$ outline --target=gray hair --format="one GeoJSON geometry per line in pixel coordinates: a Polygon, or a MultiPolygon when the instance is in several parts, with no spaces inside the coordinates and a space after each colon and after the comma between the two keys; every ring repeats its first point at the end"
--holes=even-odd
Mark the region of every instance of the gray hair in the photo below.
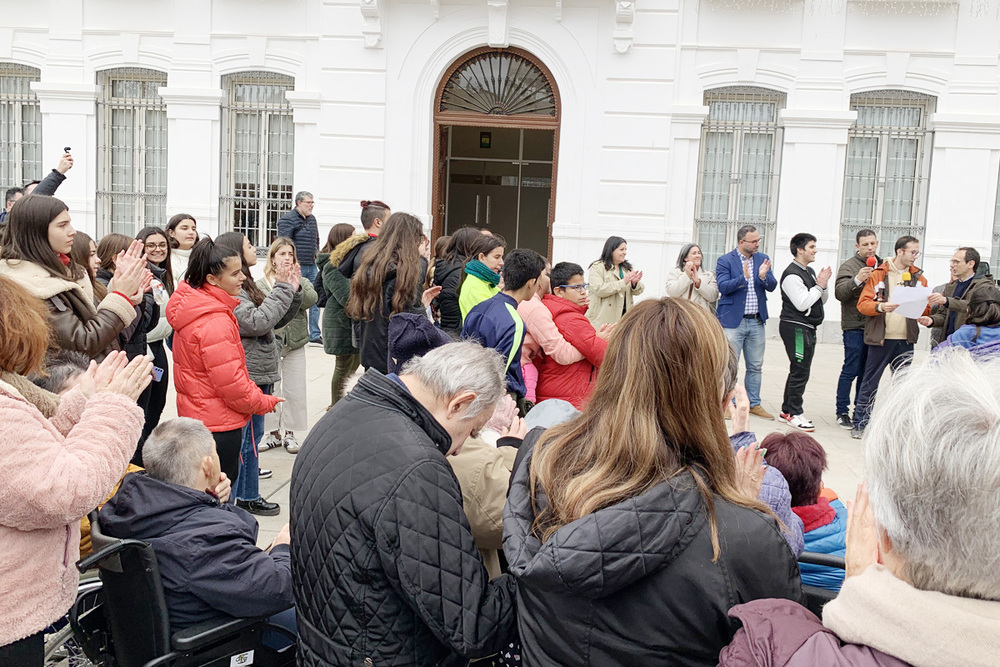
{"type": "Polygon", "coordinates": [[[965,349],[949,349],[933,355],[927,362],[896,372],[890,391],[880,395],[864,437],[868,487],[875,518],[906,562],[906,576],[916,588],[966,597],[1000,600],[1000,581],[995,574],[1000,562],[1000,539],[995,528],[1000,525],[1000,356],[975,361],[965,349]]]}
{"type": "Polygon", "coordinates": [[[679,269],[683,270],[685,265],[687,256],[693,248],[698,247],[700,251],[700,246],[695,243],[686,243],[682,248],[678,257],[676,266],[679,269]]]}
{"type": "Polygon", "coordinates": [[[198,478],[202,459],[214,453],[215,443],[212,434],[202,422],[191,418],[179,417],[162,423],[153,430],[143,446],[143,463],[150,477],[166,482],[192,488],[198,478]]]}
{"type": "Polygon", "coordinates": [[[737,241],[743,241],[748,234],[754,232],[758,231],[756,226],[751,224],[747,224],[740,227],[737,231],[737,241]]]}
{"type": "Polygon", "coordinates": [[[307,191],[300,191],[295,194],[294,199],[296,206],[307,198],[311,199],[315,199],[312,193],[307,191]]]}
{"type": "Polygon", "coordinates": [[[400,374],[413,375],[439,399],[449,400],[461,392],[471,392],[476,395],[462,419],[472,419],[482,415],[484,411],[492,411],[505,392],[505,381],[506,367],[504,358],[493,348],[486,348],[475,342],[461,341],[437,347],[421,357],[415,357],[406,363],[400,374]]]}

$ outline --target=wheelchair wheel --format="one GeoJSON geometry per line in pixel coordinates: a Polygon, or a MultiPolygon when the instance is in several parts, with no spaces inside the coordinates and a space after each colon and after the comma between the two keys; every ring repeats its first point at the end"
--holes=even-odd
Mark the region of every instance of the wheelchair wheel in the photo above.
{"type": "Polygon", "coordinates": [[[104,660],[93,662],[84,651],[78,632],[74,627],[75,616],[84,616],[90,613],[100,611],[99,607],[101,603],[100,596],[102,585],[99,579],[80,583],[76,602],[68,614],[50,627],[44,637],[44,662],[45,666],[74,667],[100,667],[105,664],[104,660]]]}

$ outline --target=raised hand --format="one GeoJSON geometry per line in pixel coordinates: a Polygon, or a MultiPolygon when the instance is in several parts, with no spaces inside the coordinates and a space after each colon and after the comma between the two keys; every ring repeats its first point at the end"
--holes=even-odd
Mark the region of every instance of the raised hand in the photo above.
{"type": "Polygon", "coordinates": [[[113,377],[104,390],[110,393],[115,393],[123,395],[133,400],[137,399],[151,382],[153,365],[151,360],[145,356],[137,356],[113,377]]]}
{"type": "Polygon", "coordinates": [[[854,576],[863,572],[871,565],[879,561],[878,539],[876,529],[874,516],[870,505],[866,484],[863,482],[858,485],[855,501],[847,500],[847,511],[848,515],[845,540],[846,552],[845,556],[846,568],[846,577],[854,576]]]}
{"type": "Polygon", "coordinates": [[[752,445],[746,446],[737,451],[735,455],[736,461],[737,487],[744,496],[749,499],[755,499],[759,498],[765,471],[763,461],[765,450],[760,449],[758,442],[752,445]]]}
{"type": "Polygon", "coordinates": [[[873,270],[873,267],[863,266],[857,274],[855,278],[857,282],[862,283],[866,282],[873,270]]]}
{"type": "Polygon", "coordinates": [[[738,382],[733,389],[733,405],[731,411],[732,418],[731,423],[732,433],[735,434],[743,432],[750,431],[749,422],[750,401],[746,392],[745,387],[738,382]]]}
{"type": "Polygon", "coordinates": [[[440,293],[442,289],[442,286],[434,286],[424,291],[422,295],[422,303],[424,308],[427,308],[431,303],[440,293]]]}
{"type": "Polygon", "coordinates": [[[613,323],[607,323],[602,325],[596,333],[597,337],[607,341],[610,337],[617,324],[617,322],[613,323]]]}
{"type": "Polygon", "coordinates": [[[226,503],[230,500],[232,482],[223,471],[220,474],[220,480],[213,490],[205,490],[216,496],[221,503],[226,503]]]}
{"type": "Polygon", "coordinates": [[[483,428],[495,432],[502,433],[518,415],[517,405],[513,399],[508,395],[504,395],[497,404],[492,415],[483,428]]]}
{"type": "Polygon", "coordinates": [[[69,152],[65,152],[62,156],[56,169],[61,174],[65,175],[67,171],[73,167],[74,161],[72,156],[69,152]]]}
{"type": "Polygon", "coordinates": [[[817,283],[821,288],[826,289],[828,285],[829,280],[832,275],[832,270],[829,266],[822,269],[819,274],[817,278],[817,283]]]}
{"type": "Polygon", "coordinates": [[[760,280],[765,281],[767,277],[767,275],[771,268],[771,262],[768,258],[762,262],[758,273],[760,280]]]}
{"type": "Polygon", "coordinates": [[[302,279],[301,266],[297,263],[295,263],[290,266],[290,278],[289,282],[294,290],[298,291],[301,285],[301,277],[302,279]]]}
{"type": "Polygon", "coordinates": [[[748,280],[750,279],[751,275],[752,258],[748,258],[743,260],[743,270],[744,278],[748,280]]]}
{"type": "Polygon", "coordinates": [[[515,415],[512,420],[509,426],[503,428],[500,433],[500,437],[514,437],[522,440],[527,436],[528,429],[524,419],[515,415]]]}

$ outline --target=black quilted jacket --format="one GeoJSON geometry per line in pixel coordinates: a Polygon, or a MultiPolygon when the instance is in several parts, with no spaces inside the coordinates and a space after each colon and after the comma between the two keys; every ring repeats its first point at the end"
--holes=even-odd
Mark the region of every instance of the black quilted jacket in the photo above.
{"type": "Polygon", "coordinates": [[[506,574],[490,583],[462,506],[461,489],[444,455],[451,445],[450,435],[400,383],[370,369],[350,394],[330,409],[311,431],[296,459],[290,489],[293,571],[299,638],[299,665],[374,666],[460,665],[497,652],[511,640],[516,616],[513,580],[506,574]]]}
{"type": "MultiPolygon", "coordinates": [[[[504,551],[517,581],[518,619],[524,667],[611,667],[631,665],[716,666],[720,650],[731,641],[740,623],[726,614],[732,606],[760,598],[801,599],[801,587],[796,560],[773,519],[715,497],[722,556],[713,564],[709,527],[703,501],[690,474],[683,474],[655,486],[646,493],[598,511],[560,528],[543,545],[530,532],[533,515],[528,486],[530,455],[516,471],[504,515],[504,551]]],[[[520,450],[533,446],[527,438],[520,450]]]]}

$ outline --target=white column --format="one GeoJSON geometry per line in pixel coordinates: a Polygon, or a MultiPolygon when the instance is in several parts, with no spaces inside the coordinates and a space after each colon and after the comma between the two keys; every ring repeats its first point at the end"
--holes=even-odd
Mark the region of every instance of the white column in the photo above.
{"type": "Polygon", "coordinates": [[[326,188],[325,181],[320,178],[320,142],[319,129],[321,94],[316,92],[294,90],[284,93],[293,111],[294,136],[293,187],[295,192],[305,190],[313,193],[316,201],[315,213],[320,229],[320,238],[325,238],[327,231],[335,222],[332,215],[332,193],[326,188]]]}
{"type": "Polygon", "coordinates": [[[74,156],[74,166],[67,174],[67,178],[59,187],[56,196],[68,205],[75,227],[96,237],[96,133],[95,118],[97,87],[92,84],[70,83],[51,83],[42,81],[30,83],[39,100],[42,118],[43,176],[57,165],[65,147],[70,147],[74,156]]]}
{"type": "MultiPolygon", "coordinates": [[[[815,234],[820,251],[815,265],[818,273],[821,267],[830,266],[835,274],[839,266],[840,221],[841,217],[848,132],[856,118],[856,111],[842,110],[827,110],[785,109],[780,112],[780,123],[784,128],[784,142],[782,156],[775,244],[774,271],[777,278],[792,259],[787,246],[792,236],[800,231],[815,234]]],[[[818,335],[820,342],[840,342],[839,303],[830,298],[825,309],[825,324],[821,326],[818,335]]],[[[769,309],[773,314],[780,311],[780,292],[776,289],[769,297],[769,309]]],[[[776,328],[778,318],[772,318],[776,328]]]]}
{"type": "Polygon", "coordinates": [[[158,92],[167,105],[168,134],[167,218],[179,212],[189,213],[197,219],[199,229],[215,237],[223,230],[219,229],[220,151],[220,112],[224,94],[221,89],[207,88],[183,89],[163,86],[158,92]]]}

